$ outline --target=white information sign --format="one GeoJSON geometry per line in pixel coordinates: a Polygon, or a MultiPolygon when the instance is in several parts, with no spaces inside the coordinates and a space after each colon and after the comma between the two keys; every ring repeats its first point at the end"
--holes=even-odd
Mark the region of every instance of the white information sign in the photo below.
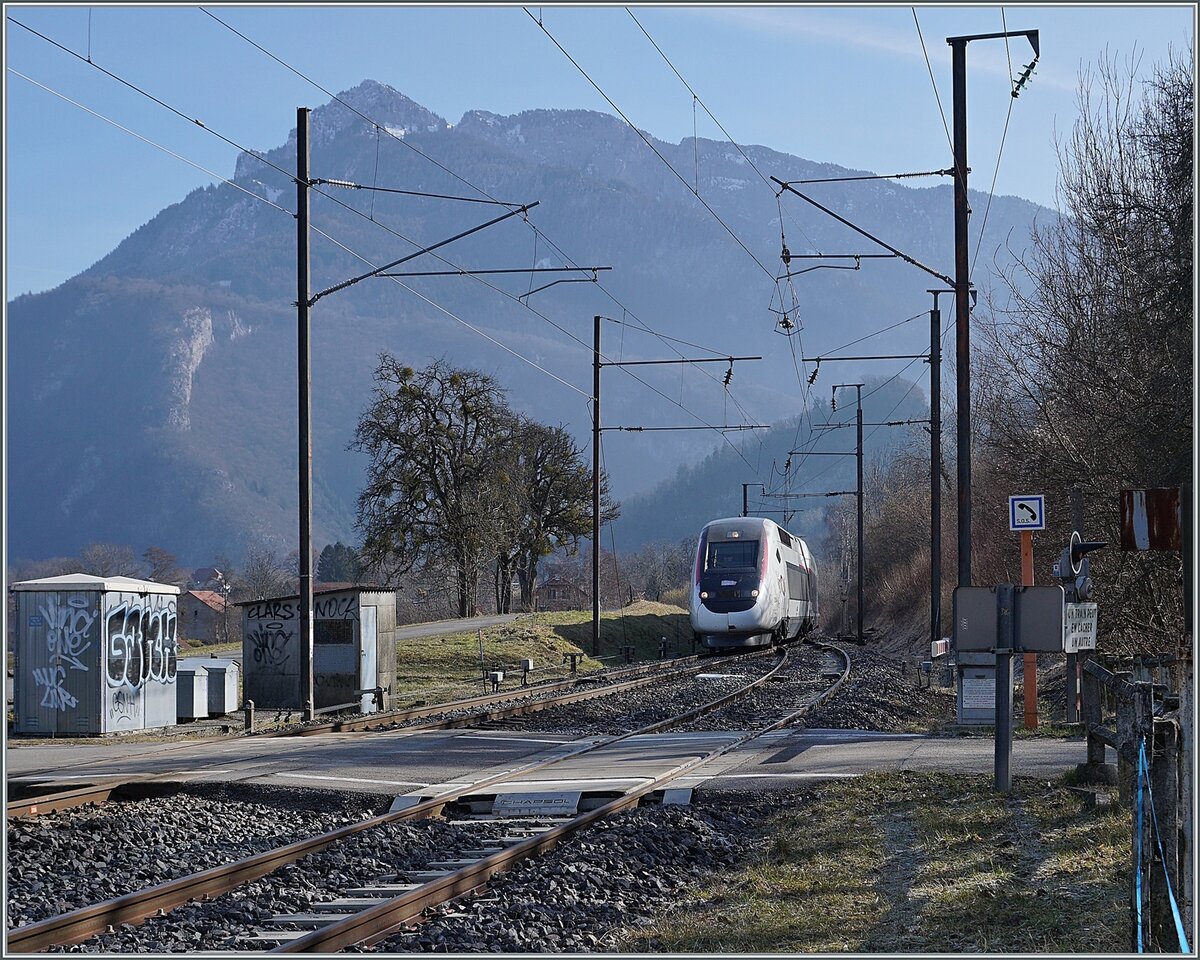
{"type": "Polygon", "coordinates": [[[1065,637],[1064,650],[1068,653],[1075,653],[1081,650],[1096,649],[1098,618],[1098,605],[1094,603],[1066,603],[1065,608],[1065,637]]]}
{"type": "Polygon", "coordinates": [[[995,705],[995,698],[996,686],[994,677],[964,677],[962,681],[962,695],[961,706],[965,709],[993,709],[995,705]]]}
{"type": "Polygon", "coordinates": [[[1010,531],[1023,531],[1044,530],[1046,525],[1043,495],[1009,496],[1010,531]]]}

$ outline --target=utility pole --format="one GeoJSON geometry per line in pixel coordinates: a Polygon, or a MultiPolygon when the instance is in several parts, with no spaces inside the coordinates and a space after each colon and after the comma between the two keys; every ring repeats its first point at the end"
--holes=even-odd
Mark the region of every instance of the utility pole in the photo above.
{"type": "MultiPolygon", "coordinates": [[[[958,586],[971,586],[971,478],[970,305],[969,225],[967,128],[966,51],[969,41],[1025,36],[1033,48],[1036,60],[1040,52],[1038,30],[995,33],[946,38],[952,49],[954,188],[955,275],[954,281],[956,325],[958,529],[958,586]]],[[[1018,88],[1011,91],[1016,98],[1018,88]]]]}
{"type": "Polygon", "coordinates": [[[863,431],[863,413],[861,403],[861,389],[863,384],[835,384],[832,389],[834,396],[838,387],[852,387],[856,388],[857,410],[856,418],[857,436],[857,534],[858,544],[857,567],[857,602],[858,606],[857,627],[857,640],[860,645],[864,643],[863,627],[865,618],[864,593],[864,514],[863,481],[864,440],[863,431]]]}
{"type": "Polygon", "coordinates": [[[599,562],[600,540],[600,433],[601,427],[600,412],[601,338],[601,316],[595,315],[594,320],[593,395],[593,486],[592,494],[593,520],[592,528],[593,550],[592,575],[592,655],[597,658],[599,654],[599,562]]]}
{"type": "Polygon", "coordinates": [[[299,561],[300,688],[303,721],[311,721],[314,716],[312,545],[311,538],[312,502],[312,449],[311,416],[310,282],[309,216],[310,212],[309,147],[309,108],[297,108],[297,274],[299,497],[299,561]]]}
{"type": "Polygon", "coordinates": [[[858,618],[857,639],[860,646],[864,641],[863,633],[865,613],[864,592],[864,558],[863,554],[864,532],[863,462],[864,456],[863,415],[861,404],[861,385],[858,390],[857,429],[857,529],[859,548],[857,560],[858,592],[858,618]]]}
{"type": "Polygon", "coordinates": [[[970,407],[970,335],[968,225],[966,89],[966,39],[955,38],[948,41],[952,47],[954,175],[955,292],[957,400],[957,468],[958,586],[971,586],[971,438],[970,407]]]}
{"type": "Polygon", "coordinates": [[[934,289],[927,291],[933,295],[933,306],[930,312],[930,416],[931,446],[930,452],[931,472],[930,503],[930,595],[931,599],[930,616],[930,635],[931,645],[941,640],[940,612],[941,588],[941,415],[940,407],[941,387],[941,317],[938,300],[939,293],[947,292],[934,289]]]}

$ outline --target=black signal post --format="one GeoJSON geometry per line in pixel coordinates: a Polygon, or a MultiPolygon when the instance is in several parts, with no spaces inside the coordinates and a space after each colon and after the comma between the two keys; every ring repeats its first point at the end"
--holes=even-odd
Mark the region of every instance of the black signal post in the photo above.
{"type": "Polygon", "coordinates": [[[998,39],[1024,36],[1030,41],[1036,59],[1040,56],[1039,33],[1034,30],[982,34],[946,38],[952,49],[955,264],[954,282],[956,319],[958,531],[958,585],[971,585],[971,447],[970,394],[970,270],[968,252],[968,192],[966,57],[967,44],[974,40],[998,39]]]}
{"type": "Polygon", "coordinates": [[[314,714],[313,639],[313,596],[311,531],[312,461],[311,417],[310,284],[309,217],[310,210],[309,148],[309,108],[297,108],[297,281],[299,453],[299,609],[302,719],[312,721],[314,714]]]}

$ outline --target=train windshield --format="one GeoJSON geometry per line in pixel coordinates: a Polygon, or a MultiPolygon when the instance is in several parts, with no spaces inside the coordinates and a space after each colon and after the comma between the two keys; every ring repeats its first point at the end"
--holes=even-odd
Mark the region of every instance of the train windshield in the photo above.
{"type": "Polygon", "coordinates": [[[705,570],[756,569],[759,540],[734,540],[709,542],[705,570]]]}

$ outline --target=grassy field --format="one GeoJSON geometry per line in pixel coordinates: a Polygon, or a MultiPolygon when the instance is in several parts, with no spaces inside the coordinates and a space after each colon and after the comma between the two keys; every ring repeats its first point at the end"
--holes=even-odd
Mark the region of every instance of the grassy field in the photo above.
{"type": "MultiPolygon", "coordinates": [[[[592,657],[591,611],[543,612],[521,616],[511,623],[483,629],[483,662],[488,670],[504,670],[506,674],[501,690],[521,686],[521,661],[528,658],[536,662],[529,682],[569,677],[569,664],[564,664],[564,654],[578,653],[577,669],[585,673],[624,663],[622,648],[627,645],[634,647],[634,663],[658,658],[662,637],[668,640],[667,656],[684,656],[693,652],[688,614],[683,608],[641,600],[618,611],[601,613],[598,659],[592,657]]],[[[397,708],[466,697],[485,691],[477,630],[440,636],[402,640],[397,642],[397,675],[394,703],[397,708]]],[[[186,646],[180,651],[180,656],[225,656],[242,653],[240,641],[225,644],[186,646]]]]}
{"type": "MultiPolygon", "coordinates": [[[[523,616],[514,622],[482,630],[483,662],[488,670],[502,669],[507,673],[502,689],[520,686],[522,659],[534,660],[531,682],[569,676],[569,665],[564,663],[564,654],[579,653],[578,670],[585,673],[622,663],[621,648],[627,644],[635,648],[635,661],[658,658],[661,637],[669,638],[668,656],[691,653],[690,634],[686,610],[643,600],[619,611],[601,614],[599,658],[591,657],[592,640],[590,611],[545,612],[523,616]]],[[[483,691],[480,657],[479,632],[471,632],[399,641],[397,649],[397,707],[421,701],[447,700],[483,691]]]]}
{"type": "Polygon", "coordinates": [[[928,952],[1117,953],[1128,952],[1129,813],[1113,808],[1087,809],[1079,796],[1062,785],[1018,778],[1008,798],[993,794],[989,778],[907,773],[873,775],[815,785],[765,825],[746,867],[695,893],[696,903],[654,926],[636,932],[622,946],[626,951],[690,953],[831,952],[923,953],[928,952]]]}

